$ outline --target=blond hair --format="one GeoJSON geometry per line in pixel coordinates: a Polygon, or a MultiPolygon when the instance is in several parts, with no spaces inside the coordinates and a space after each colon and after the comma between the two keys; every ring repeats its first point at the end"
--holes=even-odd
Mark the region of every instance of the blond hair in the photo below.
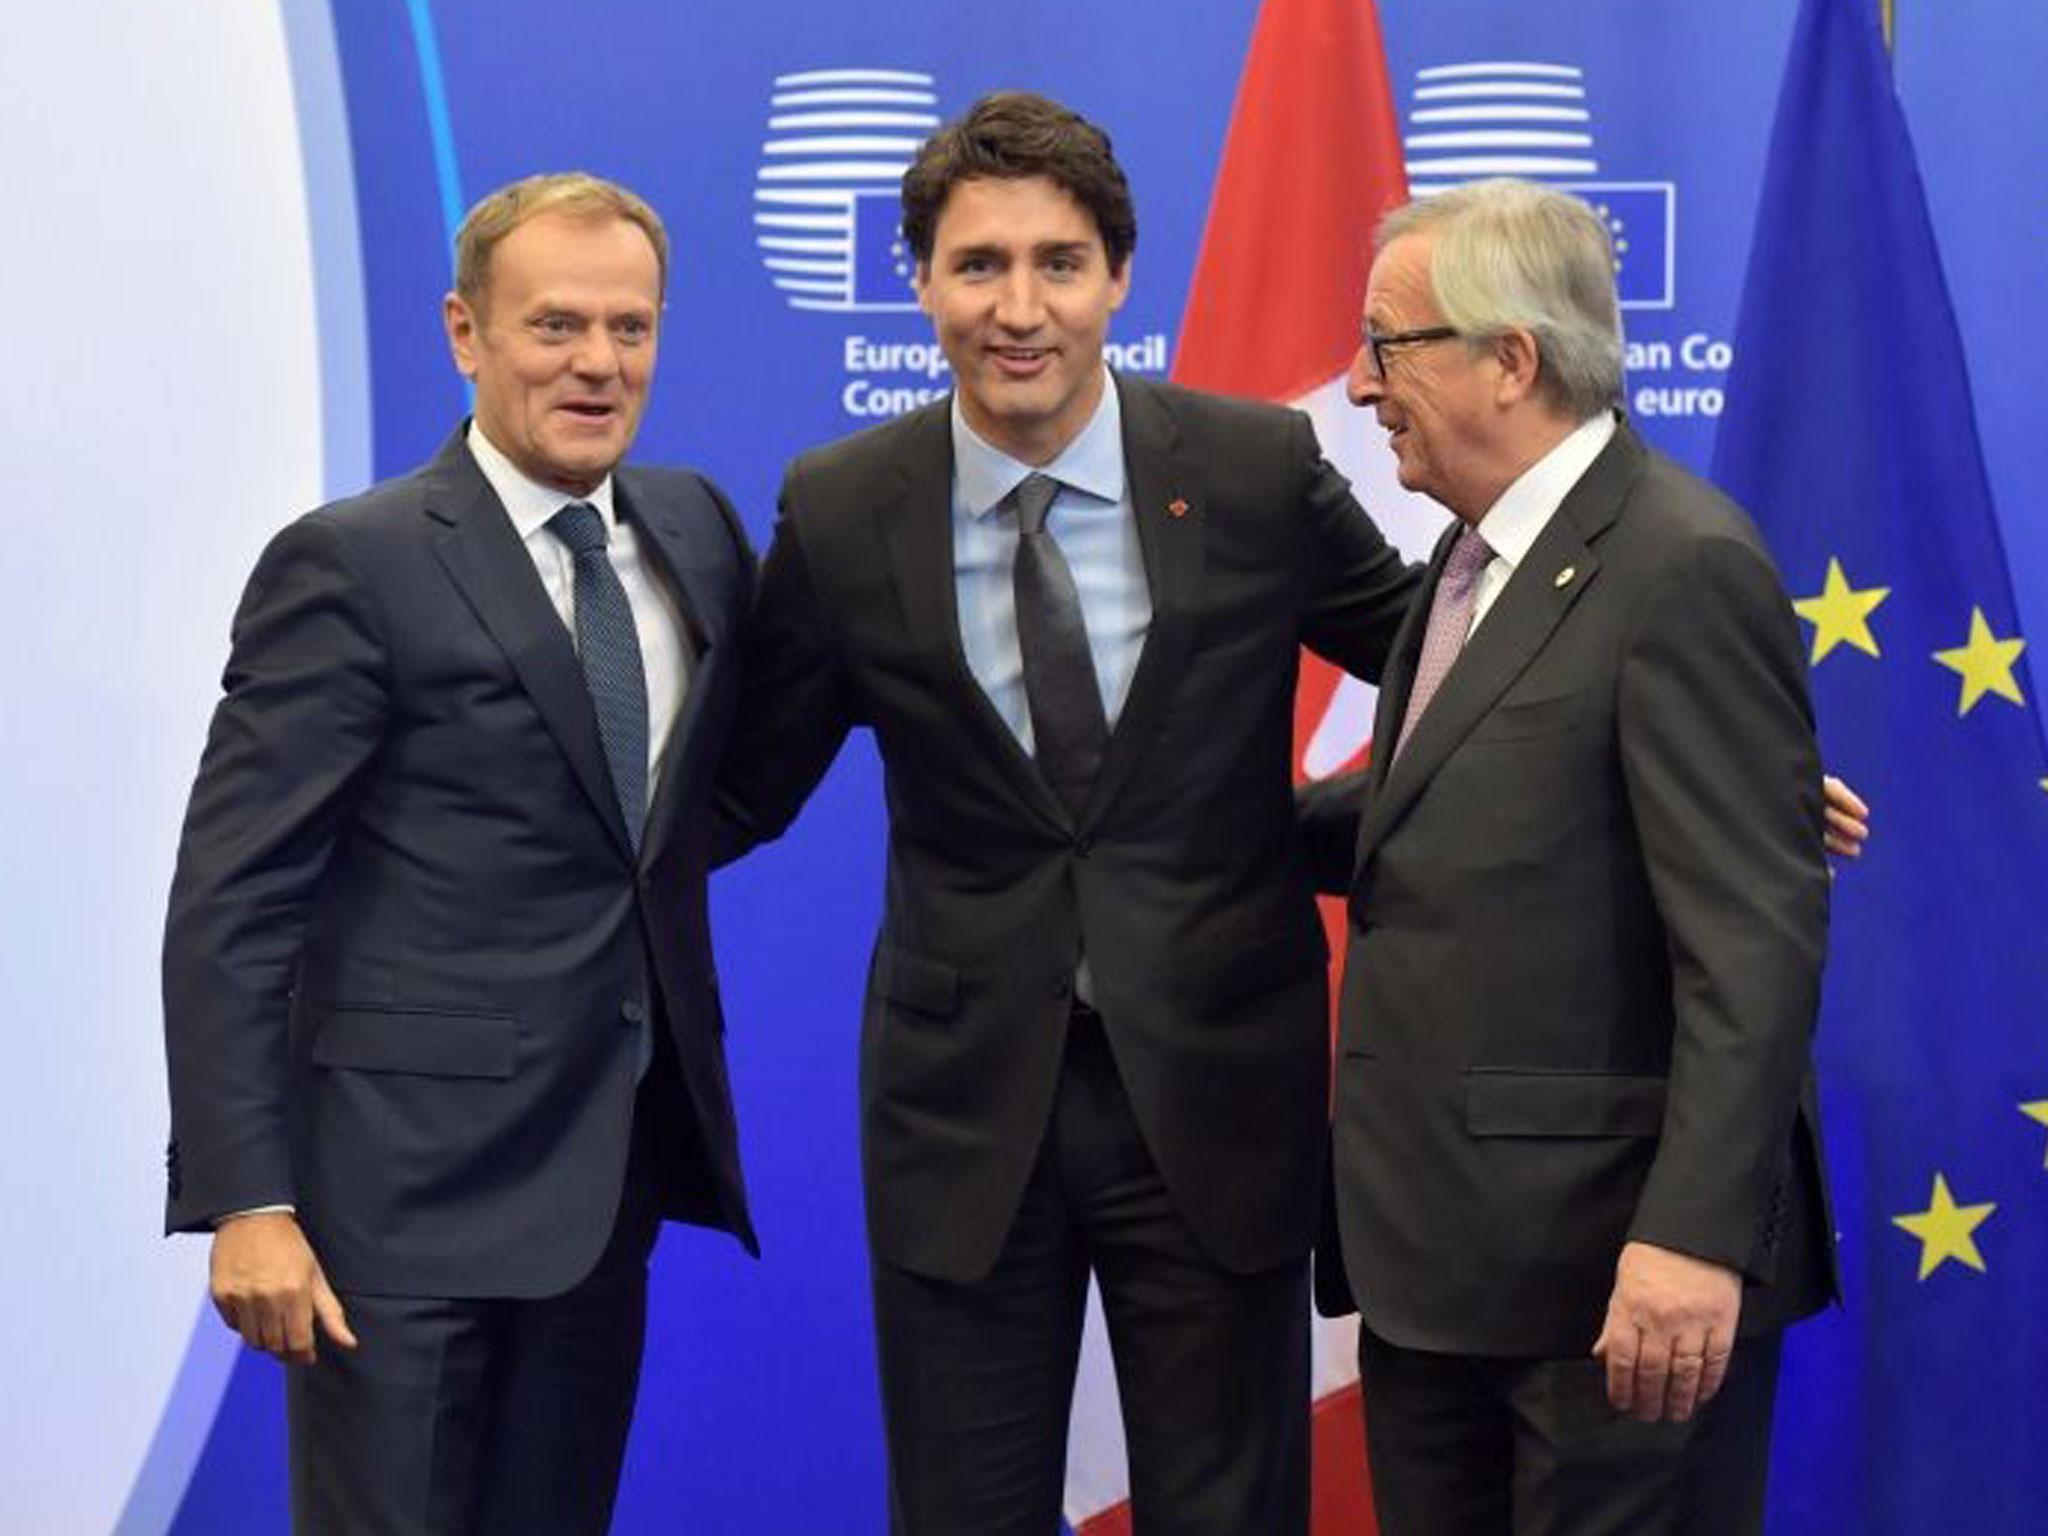
{"type": "Polygon", "coordinates": [[[462,300],[481,314],[487,295],[491,257],[497,245],[527,220],[546,214],[596,221],[619,219],[637,226],[646,236],[656,255],[659,272],[658,292],[665,294],[670,246],[661,219],[646,201],[617,183],[580,171],[535,174],[501,187],[474,204],[457,231],[455,246],[455,291],[462,300]]]}

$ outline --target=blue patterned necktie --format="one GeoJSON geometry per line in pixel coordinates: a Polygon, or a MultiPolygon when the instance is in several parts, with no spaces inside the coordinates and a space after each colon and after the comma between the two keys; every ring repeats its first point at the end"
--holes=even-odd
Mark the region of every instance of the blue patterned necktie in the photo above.
{"type": "Polygon", "coordinates": [[[633,850],[639,852],[646,813],[649,733],[647,688],[638,638],[626,593],[607,555],[607,529],[601,514],[590,504],[578,502],[563,506],[546,526],[571,552],[574,564],[574,607],[577,648],[596,715],[600,738],[633,850]]]}

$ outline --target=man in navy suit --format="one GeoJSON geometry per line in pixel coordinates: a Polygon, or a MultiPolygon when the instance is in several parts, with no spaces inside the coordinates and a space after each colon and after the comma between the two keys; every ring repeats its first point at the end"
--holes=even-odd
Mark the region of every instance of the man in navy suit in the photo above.
{"type": "Polygon", "coordinates": [[[753,556],[725,498],[696,473],[625,468],[657,354],[668,245],[655,212],[627,190],[585,175],[531,177],[487,197],[464,222],[444,321],[457,366],[475,384],[475,415],[424,468],[298,519],[271,543],[250,580],[183,834],[167,925],[164,983],[173,1120],[167,1226],[213,1233],[212,1292],[223,1317],[251,1345],[287,1361],[294,1528],[306,1532],[600,1532],[607,1526],[640,1367],[648,1254],[662,1216],[718,1227],[755,1247],[738,1162],[706,912],[707,799],[738,695],[736,632],[751,595],[753,556]]]}

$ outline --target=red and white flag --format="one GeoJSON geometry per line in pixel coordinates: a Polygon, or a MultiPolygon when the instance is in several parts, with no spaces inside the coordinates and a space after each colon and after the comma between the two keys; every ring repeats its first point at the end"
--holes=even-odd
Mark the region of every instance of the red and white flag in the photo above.
{"type": "MultiPolygon", "coordinates": [[[[1326,455],[1353,480],[1358,496],[1390,538],[1416,559],[1425,555],[1446,521],[1441,510],[1399,488],[1380,428],[1344,398],[1344,377],[1356,349],[1372,231],[1382,213],[1406,199],[1401,143],[1373,0],[1264,0],[1244,68],[1171,374],[1188,386],[1294,405],[1311,415],[1326,455]]],[[[1353,1321],[1316,1320],[1314,1364],[1314,1536],[1370,1536],[1375,1529],[1367,1494],[1353,1321]]],[[[1066,1514],[1078,1536],[1126,1536],[1130,1529],[1125,1442],[1100,1309],[1092,1299],[1069,1450],[1066,1514]]],[[[1305,654],[1296,707],[1294,760],[1299,777],[1321,777],[1361,760],[1369,742],[1374,690],[1305,654]]],[[[1341,905],[1327,901],[1323,916],[1339,964],[1343,929],[1341,905]]]]}

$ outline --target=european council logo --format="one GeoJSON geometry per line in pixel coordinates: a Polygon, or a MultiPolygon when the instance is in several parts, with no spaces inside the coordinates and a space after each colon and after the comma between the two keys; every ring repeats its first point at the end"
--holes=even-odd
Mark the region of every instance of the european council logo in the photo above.
{"type": "Polygon", "coordinates": [[[940,124],[933,76],[911,71],[845,68],[785,74],[775,79],[755,192],[757,241],[769,278],[797,309],[835,311],[897,311],[917,308],[910,284],[912,261],[900,235],[900,181],[919,144],[940,124]]]}
{"type": "Polygon", "coordinates": [[[1542,181],[1583,197],[1604,217],[1613,236],[1620,302],[1623,309],[1669,309],[1674,305],[1675,187],[1671,182],[1598,181],[1591,118],[1580,68],[1525,60],[1465,63],[1418,69],[1403,145],[1411,193],[1421,198],[1474,178],[1512,176],[1542,181]]]}

